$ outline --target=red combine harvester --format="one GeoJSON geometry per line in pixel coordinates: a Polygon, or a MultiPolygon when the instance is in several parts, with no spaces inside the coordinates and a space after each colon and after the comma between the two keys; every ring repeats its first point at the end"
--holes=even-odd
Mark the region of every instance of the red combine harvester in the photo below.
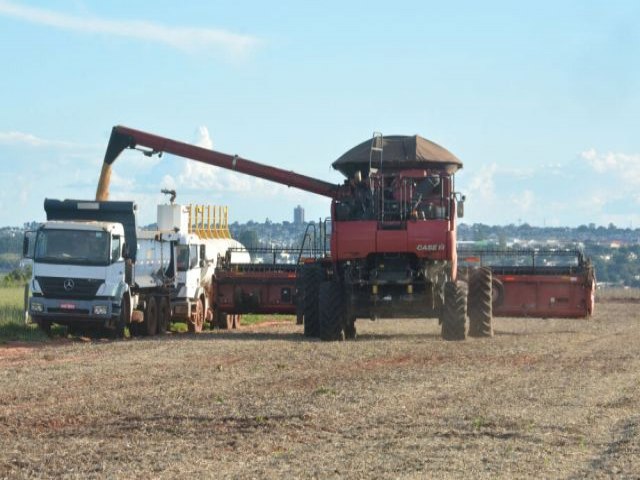
{"type": "Polygon", "coordinates": [[[539,317],[584,318],[592,315],[595,301],[594,297],[596,288],[594,268],[589,260],[578,250],[537,249],[483,250],[459,250],[460,269],[463,275],[467,273],[467,269],[476,270],[479,265],[491,269],[493,277],[493,288],[492,299],[494,316],[525,317],[539,317]]]}
{"type": "Polygon", "coordinates": [[[297,302],[304,320],[304,335],[325,340],[355,338],[355,318],[402,317],[437,318],[442,326],[442,337],[447,340],[462,340],[468,335],[492,336],[492,277],[490,268],[482,267],[471,271],[467,283],[457,281],[456,217],[462,216],[464,197],[455,191],[454,173],[462,167],[462,162],[444,148],[419,136],[383,136],[379,134],[348,151],[333,163],[333,167],[346,176],[344,183],[338,185],[296,173],[125,127],[115,126],[105,156],[105,171],[126,147],[141,149],[148,155],[164,152],[273,181],[331,198],[330,255],[305,264],[299,269],[297,302]]]}

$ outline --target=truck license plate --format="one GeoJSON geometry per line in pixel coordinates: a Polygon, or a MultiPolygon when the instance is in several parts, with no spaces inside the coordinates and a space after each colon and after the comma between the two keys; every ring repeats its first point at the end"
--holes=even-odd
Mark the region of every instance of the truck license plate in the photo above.
{"type": "Polygon", "coordinates": [[[76,305],[71,303],[62,303],[61,305],[60,303],[60,308],[63,309],[69,309],[71,310],[76,308],[76,305]]]}

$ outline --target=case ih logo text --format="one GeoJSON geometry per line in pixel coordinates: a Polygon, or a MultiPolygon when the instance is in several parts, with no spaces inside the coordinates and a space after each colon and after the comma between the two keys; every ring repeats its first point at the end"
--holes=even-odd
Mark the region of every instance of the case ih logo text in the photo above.
{"type": "Polygon", "coordinates": [[[446,246],[442,243],[438,244],[418,244],[416,248],[417,251],[444,251],[446,246]]]}
{"type": "Polygon", "coordinates": [[[74,281],[71,279],[65,279],[63,285],[63,286],[66,291],[70,291],[74,289],[74,281]]]}

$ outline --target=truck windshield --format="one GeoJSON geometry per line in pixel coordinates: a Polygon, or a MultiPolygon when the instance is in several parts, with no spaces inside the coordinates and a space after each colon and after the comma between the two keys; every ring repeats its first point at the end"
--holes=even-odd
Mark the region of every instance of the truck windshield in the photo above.
{"type": "Polygon", "coordinates": [[[107,232],[101,231],[50,229],[38,231],[34,258],[35,262],[69,264],[98,265],[109,265],[109,244],[110,236],[107,232]]]}

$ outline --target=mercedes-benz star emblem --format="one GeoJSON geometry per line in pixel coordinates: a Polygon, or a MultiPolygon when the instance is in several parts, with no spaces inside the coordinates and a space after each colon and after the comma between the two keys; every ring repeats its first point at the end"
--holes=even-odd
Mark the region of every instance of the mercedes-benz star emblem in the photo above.
{"type": "Polygon", "coordinates": [[[63,285],[63,286],[66,291],[70,291],[74,289],[74,281],[71,279],[65,279],[63,285]]]}

